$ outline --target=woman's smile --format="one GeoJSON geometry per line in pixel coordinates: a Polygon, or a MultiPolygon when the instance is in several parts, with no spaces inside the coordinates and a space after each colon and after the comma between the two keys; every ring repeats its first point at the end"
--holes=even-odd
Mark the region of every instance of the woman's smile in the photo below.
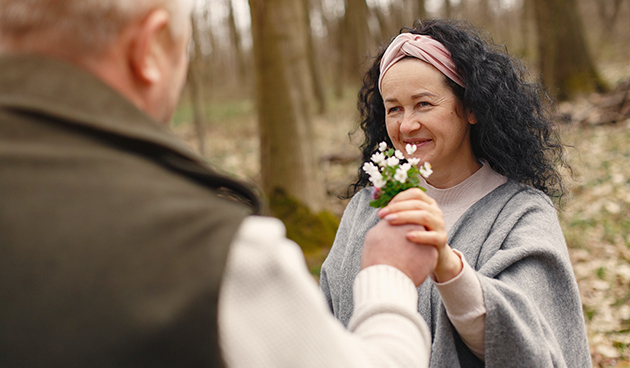
{"type": "Polygon", "coordinates": [[[418,150],[422,147],[427,145],[433,141],[430,139],[414,138],[412,139],[403,139],[404,144],[407,145],[405,144],[415,145],[418,150]]]}

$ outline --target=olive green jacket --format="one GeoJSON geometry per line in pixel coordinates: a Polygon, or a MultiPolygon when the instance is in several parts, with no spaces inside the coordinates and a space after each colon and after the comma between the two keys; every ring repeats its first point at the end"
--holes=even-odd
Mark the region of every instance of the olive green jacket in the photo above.
{"type": "Polygon", "coordinates": [[[222,275],[231,240],[244,217],[257,210],[258,203],[255,194],[245,186],[215,173],[147,116],[116,92],[90,74],[71,65],[37,56],[2,56],[0,60],[0,367],[156,367],[221,366],[217,327],[217,302],[222,275]]]}

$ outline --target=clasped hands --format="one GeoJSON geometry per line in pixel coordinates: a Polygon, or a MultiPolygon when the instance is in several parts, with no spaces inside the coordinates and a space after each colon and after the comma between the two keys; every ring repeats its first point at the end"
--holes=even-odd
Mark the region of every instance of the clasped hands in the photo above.
{"type": "Polygon", "coordinates": [[[450,247],[447,243],[447,234],[445,230],[444,217],[435,200],[418,188],[413,188],[400,193],[392,199],[388,205],[378,211],[378,215],[382,220],[366,234],[361,264],[362,268],[378,264],[386,264],[397,268],[410,277],[416,286],[422,284],[428,275],[432,273],[437,282],[445,282],[457,276],[461,271],[463,266],[460,258],[450,247]]]}

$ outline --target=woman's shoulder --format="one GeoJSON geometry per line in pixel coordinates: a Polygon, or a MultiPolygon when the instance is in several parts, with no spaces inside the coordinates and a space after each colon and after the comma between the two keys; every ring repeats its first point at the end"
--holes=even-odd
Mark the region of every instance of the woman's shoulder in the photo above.
{"type": "Polygon", "coordinates": [[[370,186],[371,187],[365,187],[356,192],[352,197],[351,201],[369,201],[369,200],[372,195],[374,188],[370,186]]]}
{"type": "Polygon", "coordinates": [[[485,197],[488,204],[499,204],[510,207],[521,207],[525,206],[530,207],[534,206],[549,209],[555,210],[553,203],[549,197],[544,192],[529,185],[512,180],[508,180],[505,184],[501,185],[485,197]]]}
{"type": "Polygon", "coordinates": [[[545,221],[557,222],[557,215],[555,207],[547,195],[541,191],[528,185],[512,180],[508,180],[505,184],[501,185],[476,203],[460,218],[454,227],[455,232],[467,232],[482,228],[486,229],[488,232],[491,227],[495,229],[503,226],[512,227],[524,217],[530,217],[534,214],[538,214],[534,218],[545,219],[545,221]]]}
{"type": "Polygon", "coordinates": [[[346,207],[344,213],[344,217],[347,213],[362,212],[368,211],[373,208],[369,205],[372,195],[373,187],[364,187],[358,191],[354,194],[346,207]]]}
{"type": "Polygon", "coordinates": [[[370,202],[372,198],[372,187],[366,187],[355,193],[345,209],[341,221],[338,233],[351,232],[356,232],[363,233],[378,222],[377,209],[370,206],[370,202]]]}
{"type": "Polygon", "coordinates": [[[516,227],[530,226],[532,229],[536,229],[554,232],[559,228],[559,222],[556,208],[550,198],[543,192],[529,185],[513,181],[508,181],[505,185],[495,190],[494,197],[488,198],[482,212],[489,214],[494,214],[494,218],[492,228],[512,229],[516,227]]]}

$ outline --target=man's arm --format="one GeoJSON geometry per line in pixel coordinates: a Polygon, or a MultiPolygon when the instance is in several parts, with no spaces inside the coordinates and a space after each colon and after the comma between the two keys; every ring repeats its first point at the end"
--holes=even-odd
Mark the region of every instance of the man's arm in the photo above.
{"type": "MultiPolygon", "coordinates": [[[[219,306],[219,322],[222,350],[228,367],[427,367],[430,349],[430,335],[425,323],[417,312],[417,291],[415,287],[422,275],[416,273],[414,281],[405,275],[411,270],[402,271],[389,265],[390,261],[386,259],[362,270],[354,283],[355,309],[348,331],[332,316],[320,290],[306,269],[302,253],[297,245],[284,237],[284,226],[276,219],[251,217],[245,220],[233,243],[221,291],[219,306]]],[[[383,244],[377,240],[388,234],[397,236],[385,245],[393,250],[396,244],[403,244],[405,231],[388,225],[376,230],[377,236],[366,238],[366,249],[376,249],[383,244]]],[[[419,248],[401,248],[400,253],[409,253],[407,259],[419,248]]]]}

